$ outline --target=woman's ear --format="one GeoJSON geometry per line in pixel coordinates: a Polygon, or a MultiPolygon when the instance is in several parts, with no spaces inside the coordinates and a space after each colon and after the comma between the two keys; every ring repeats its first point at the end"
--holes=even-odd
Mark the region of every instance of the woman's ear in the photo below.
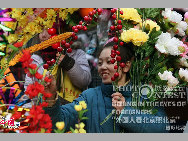
{"type": "Polygon", "coordinates": [[[125,67],[123,68],[123,72],[125,72],[125,73],[129,71],[131,67],[131,61],[127,61],[125,67]]]}

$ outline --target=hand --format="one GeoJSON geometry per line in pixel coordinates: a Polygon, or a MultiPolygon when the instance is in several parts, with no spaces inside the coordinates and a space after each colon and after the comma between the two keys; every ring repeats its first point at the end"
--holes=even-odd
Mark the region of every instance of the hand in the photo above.
{"type": "Polygon", "coordinates": [[[56,92],[57,90],[55,77],[54,79],[53,75],[48,72],[47,72],[45,77],[49,77],[47,78],[51,79],[51,82],[46,82],[45,87],[45,91],[46,93],[50,93],[53,95],[51,97],[46,99],[47,100],[54,100],[57,94],[56,92]]]}
{"type": "Polygon", "coordinates": [[[58,59],[59,55],[60,57],[58,61],[58,65],[61,63],[65,56],[66,55],[61,54],[61,57],[59,51],[56,55],[56,59],[58,59]]]}
{"type": "Polygon", "coordinates": [[[112,105],[116,110],[118,112],[115,112],[119,115],[121,112],[121,110],[123,110],[125,106],[125,99],[122,95],[121,93],[117,92],[111,95],[112,97],[112,105]]]}

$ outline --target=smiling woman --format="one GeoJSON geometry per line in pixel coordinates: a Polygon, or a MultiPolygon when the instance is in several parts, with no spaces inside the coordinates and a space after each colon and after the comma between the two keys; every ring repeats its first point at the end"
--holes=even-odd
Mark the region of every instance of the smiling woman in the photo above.
{"type": "MultiPolygon", "coordinates": [[[[98,54],[99,61],[98,62],[98,72],[101,78],[102,78],[102,82],[105,84],[111,84],[112,82],[111,78],[113,77],[116,72],[117,67],[116,69],[117,61],[116,62],[112,62],[112,59],[111,52],[115,45],[113,42],[109,42],[111,43],[106,44],[104,48],[101,48],[101,49],[98,54]]],[[[130,43],[128,44],[127,44],[122,47],[120,47],[120,51],[121,53],[120,55],[121,59],[121,63],[125,63],[126,64],[125,67],[121,68],[120,69],[118,73],[119,73],[118,81],[118,85],[120,86],[125,84],[130,78],[129,71],[131,67],[131,63],[133,59],[133,57],[132,44],[130,43]]]]}
{"type": "MultiPolygon", "coordinates": [[[[52,81],[45,89],[45,91],[53,94],[54,96],[48,99],[50,107],[44,109],[50,115],[53,124],[53,128],[56,128],[55,123],[59,121],[65,121],[65,128],[67,131],[77,123],[77,119],[78,115],[77,111],[74,109],[74,105],[76,105],[81,101],[85,101],[87,105],[88,111],[83,115],[89,118],[87,119],[89,120],[83,121],[86,126],[85,128],[88,133],[113,133],[128,132],[137,133],[135,132],[142,133],[167,132],[166,127],[169,123],[152,123],[140,122],[127,122],[127,118],[135,119],[140,118],[144,120],[146,118],[151,120],[157,118],[162,118],[167,116],[162,107],[158,107],[158,112],[154,115],[149,113],[145,114],[138,114],[130,115],[122,112],[125,110],[131,111],[135,109],[125,103],[131,102],[132,97],[132,93],[130,90],[117,92],[113,90],[113,87],[111,78],[116,71],[114,70],[115,62],[111,62],[112,57],[110,57],[111,49],[113,48],[113,44],[109,43],[100,51],[98,56],[99,60],[98,65],[98,71],[102,79],[103,83],[99,86],[95,88],[91,88],[83,91],[81,95],[71,103],[64,105],[60,106],[59,100],[55,99],[56,95],[56,83],[53,76],[48,76],[52,81]],[[104,119],[114,110],[118,111],[113,116],[113,118],[104,119]]],[[[121,58],[123,59],[120,61],[126,63],[125,67],[119,70],[119,78],[118,76],[119,81],[118,86],[122,85],[124,87],[128,87],[132,85],[130,80],[129,71],[133,57],[131,49],[131,44],[127,44],[124,47],[120,46],[121,58]]]]}

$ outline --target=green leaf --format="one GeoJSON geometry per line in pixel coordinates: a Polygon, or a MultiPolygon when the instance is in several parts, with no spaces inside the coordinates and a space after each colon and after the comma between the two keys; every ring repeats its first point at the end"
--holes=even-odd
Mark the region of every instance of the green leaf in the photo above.
{"type": "Polygon", "coordinates": [[[144,12],[146,13],[144,13],[146,18],[149,18],[154,19],[161,14],[161,10],[165,9],[163,8],[144,8],[144,12]]]}
{"type": "Polygon", "coordinates": [[[83,114],[88,111],[88,109],[84,109],[86,110],[79,111],[79,119],[82,119],[83,114]]]}
{"type": "Polygon", "coordinates": [[[7,46],[15,51],[16,51],[20,50],[16,47],[12,45],[9,45],[7,46]]]}
{"type": "Polygon", "coordinates": [[[81,120],[86,120],[90,118],[87,117],[82,117],[81,120]]]}
{"type": "Polygon", "coordinates": [[[150,48],[146,50],[145,55],[145,56],[149,56],[153,53],[154,49],[154,47],[147,46],[149,47],[150,47],[150,48]]]}
{"type": "Polygon", "coordinates": [[[159,30],[159,31],[156,31],[156,27],[153,28],[152,31],[150,32],[150,34],[149,34],[149,40],[151,43],[155,43],[157,41],[157,38],[163,32],[159,30]],[[156,41],[155,40],[156,40],[156,41]],[[155,42],[154,41],[155,41],[155,42]]]}
{"type": "Polygon", "coordinates": [[[174,70],[174,68],[170,68],[167,70],[173,72],[174,70]]]}
{"type": "Polygon", "coordinates": [[[54,131],[56,133],[60,133],[62,132],[58,129],[56,130],[55,128],[54,131]]]}
{"type": "Polygon", "coordinates": [[[84,113],[88,111],[88,109],[84,109],[86,110],[82,110],[83,112],[84,113]]]}
{"type": "Polygon", "coordinates": [[[63,133],[65,132],[65,129],[64,129],[60,132],[63,133]]]}
{"type": "Polygon", "coordinates": [[[70,130],[73,134],[74,133],[74,129],[71,127],[70,126],[70,130]]]}
{"type": "Polygon", "coordinates": [[[28,68],[31,75],[34,75],[36,73],[35,70],[28,68]]]}
{"type": "Polygon", "coordinates": [[[142,15],[142,12],[140,8],[136,8],[137,11],[139,15],[142,15]]]}

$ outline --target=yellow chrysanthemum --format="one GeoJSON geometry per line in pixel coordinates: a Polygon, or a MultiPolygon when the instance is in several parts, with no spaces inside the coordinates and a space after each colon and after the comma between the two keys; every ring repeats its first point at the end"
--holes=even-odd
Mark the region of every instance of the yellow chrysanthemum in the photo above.
{"type": "Polygon", "coordinates": [[[17,8],[15,8],[15,9],[12,13],[12,18],[20,19],[19,18],[21,17],[22,13],[21,9],[17,8]]]}
{"type": "Polygon", "coordinates": [[[153,28],[156,27],[156,31],[159,31],[160,30],[160,26],[158,25],[157,24],[157,23],[151,20],[147,20],[143,22],[143,24],[142,23],[141,21],[140,24],[141,28],[142,26],[143,25],[147,28],[148,28],[151,32],[153,28]]]}
{"type": "Polygon", "coordinates": [[[34,30],[36,30],[36,26],[38,26],[33,22],[32,22],[28,23],[28,25],[24,28],[23,32],[32,34],[33,35],[34,35],[36,31],[34,30]]]}
{"type": "Polygon", "coordinates": [[[3,57],[0,62],[0,66],[3,68],[5,68],[7,66],[8,62],[7,61],[7,57],[6,59],[7,55],[6,57],[3,57]]]}
{"type": "Polygon", "coordinates": [[[19,26],[23,28],[26,26],[27,26],[28,22],[28,20],[27,16],[24,15],[20,17],[19,26]]]}
{"type": "Polygon", "coordinates": [[[33,9],[34,8],[27,8],[27,15],[33,15],[34,14],[33,9]]]}
{"type": "Polygon", "coordinates": [[[44,20],[43,18],[39,17],[37,17],[35,21],[37,24],[43,24],[44,20]]]}
{"type": "Polygon", "coordinates": [[[86,105],[85,101],[80,101],[79,104],[83,107],[81,108],[86,109],[87,107],[87,103],[86,105]]]}
{"type": "Polygon", "coordinates": [[[71,14],[72,14],[80,8],[68,8],[67,11],[71,14]]]}
{"type": "Polygon", "coordinates": [[[16,22],[4,22],[5,26],[6,26],[14,30],[15,30],[16,26],[16,22]]]}
{"type": "Polygon", "coordinates": [[[86,130],[83,129],[79,129],[79,133],[86,133],[86,130]]]}
{"type": "Polygon", "coordinates": [[[77,124],[74,125],[76,126],[74,127],[79,128],[79,125],[77,124]]]}
{"type": "Polygon", "coordinates": [[[59,12],[59,17],[62,18],[63,21],[66,20],[68,13],[68,11],[64,10],[59,12]]]}
{"type": "Polygon", "coordinates": [[[62,130],[64,128],[65,124],[64,122],[56,122],[56,127],[60,130],[62,130]]]}
{"type": "Polygon", "coordinates": [[[18,41],[18,35],[16,34],[10,34],[7,38],[9,43],[14,43],[17,39],[18,41]]]}
{"type": "Polygon", "coordinates": [[[86,126],[85,125],[82,121],[79,125],[80,129],[82,129],[86,126]]]}
{"type": "Polygon", "coordinates": [[[75,127],[79,129],[83,129],[85,126],[86,125],[82,122],[79,124],[75,124],[75,127]]]}
{"type": "Polygon", "coordinates": [[[74,107],[76,111],[81,111],[82,110],[82,106],[80,105],[75,105],[74,107]]]}
{"type": "Polygon", "coordinates": [[[52,19],[50,18],[56,16],[56,12],[52,9],[47,9],[47,19],[52,19]]]}
{"type": "Polygon", "coordinates": [[[6,44],[2,44],[1,46],[0,44],[0,51],[4,51],[5,47],[6,49],[6,44]]]}
{"type": "Polygon", "coordinates": [[[121,8],[119,9],[123,11],[123,15],[120,14],[120,17],[124,20],[131,20],[135,22],[140,23],[142,20],[136,9],[132,8],[121,8]]]}
{"type": "Polygon", "coordinates": [[[49,21],[45,21],[43,22],[45,29],[50,28],[53,26],[54,21],[52,20],[47,20],[49,21]]]}
{"type": "Polygon", "coordinates": [[[132,42],[134,45],[139,46],[140,46],[148,40],[149,36],[144,32],[141,31],[143,30],[139,30],[134,28],[130,28],[129,30],[124,30],[121,34],[121,38],[120,36],[121,40],[123,40],[125,42],[132,42]]]}
{"type": "Polygon", "coordinates": [[[74,133],[79,133],[78,129],[76,129],[75,128],[74,133]]]}

